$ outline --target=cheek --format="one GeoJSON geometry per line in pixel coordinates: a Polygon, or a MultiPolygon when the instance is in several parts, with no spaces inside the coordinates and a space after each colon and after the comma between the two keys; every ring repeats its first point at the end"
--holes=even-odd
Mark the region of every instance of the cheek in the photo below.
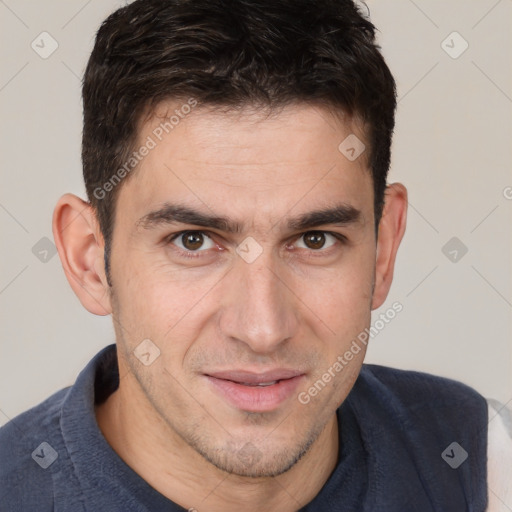
{"type": "Polygon", "coordinates": [[[344,339],[355,334],[366,327],[370,320],[374,270],[373,257],[370,249],[364,253],[362,251],[347,260],[345,264],[335,269],[318,269],[299,279],[297,285],[298,295],[318,318],[317,322],[321,319],[337,339],[344,339]]]}
{"type": "Polygon", "coordinates": [[[164,359],[177,361],[181,360],[188,347],[188,340],[192,340],[201,329],[208,314],[207,308],[209,303],[207,293],[216,282],[210,283],[210,279],[199,279],[192,276],[186,277],[183,272],[170,272],[164,268],[156,268],[147,266],[133,265],[131,271],[125,272],[129,277],[119,282],[115,291],[118,305],[117,309],[118,319],[122,327],[123,340],[132,351],[142,340],[148,338],[158,346],[164,359]]]}

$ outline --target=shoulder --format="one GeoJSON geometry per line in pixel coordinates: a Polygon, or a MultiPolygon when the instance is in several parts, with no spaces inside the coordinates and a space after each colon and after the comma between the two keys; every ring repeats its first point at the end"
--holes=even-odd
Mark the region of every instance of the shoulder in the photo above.
{"type": "Polygon", "coordinates": [[[420,372],[395,369],[376,365],[364,365],[359,378],[354,386],[354,393],[351,404],[361,417],[373,425],[373,430],[392,432],[406,440],[422,439],[423,446],[431,445],[431,449],[440,452],[451,447],[455,441],[472,455],[472,460],[481,477],[486,473],[487,434],[489,417],[486,399],[470,386],[454,380],[420,372]]]}
{"type": "MultiPolygon", "coordinates": [[[[425,408],[450,409],[460,412],[468,407],[487,412],[487,404],[485,398],[470,386],[456,380],[416,371],[398,369],[370,364],[364,364],[360,376],[362,387],[371,387],[372,391],[383,398],[393,399],[398,403],[402,403],[412,410],[425,408]]],[[[487,413],[484,420],[487,421],[487,413]]]]}
{"type": "Polygon", "coordinates": [[[489,503],[488,512],[504,512],[512,509],[512,407],[511,402],[505,405],[495,400],[488,399],[489,415],[488,440],[488,471],[489,503]]]}
{"type": "Polygon", "coordinates": [[[38,405],[11,420],[0,429],[0,502],[10,510],[37,510],[43,512],[47,510],[53,510],[53,464],[63,450],[63,443],[59,425],[61,405],[67,393],[68,388],[56,393],[38,405]]]}
{"type": "MultiPolygon", "coordinates": [[[[348,399],[347,410],[354,411],[365,443],[376,448],[379,453],[371,455],[375,458],[379,456],[379,465],[402,476],[403,481],[416,482],[418,493],[428,497],[429,502],[439,504],[439,510],[461,510],[462,503],[471,504],[473,510],[484,510],[487,499],[487,439],[488,409],[486,399],[472,388],[455,380],[415,371],[400,370],[376,365],[364,365],[348,399]]],[[[382,476],[386,486],[388,481],[382,476]]]]}

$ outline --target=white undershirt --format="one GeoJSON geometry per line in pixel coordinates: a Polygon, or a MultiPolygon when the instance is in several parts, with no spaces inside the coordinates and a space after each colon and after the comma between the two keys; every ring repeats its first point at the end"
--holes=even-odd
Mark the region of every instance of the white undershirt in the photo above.
{"type": "Polygon", "coordinates": [[[488,496],[489,500],[487,512],[512,512],[512,400],[506,406],[495,400],[487,400],[489,413],[488,438],[488,496]]]}

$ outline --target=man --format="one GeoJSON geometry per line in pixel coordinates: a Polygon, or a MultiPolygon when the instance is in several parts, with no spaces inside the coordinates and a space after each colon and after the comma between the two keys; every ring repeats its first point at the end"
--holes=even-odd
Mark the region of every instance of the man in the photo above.
{"type": "MultiPolygon", "coordinates": [[[[112,315],[117,343],[96,356],[72,385],[2,428],[2,511],[113,511],[146,510],[249,511],[484,511],[499,483],[494,448],[507,455],[506,434],[490,432],[488,404],[477,392],[459,383],[418,373],[364,365],[371,311],[383,305],[392,282],[395,257],[406,226],[407,191],[402,184],[386,185],[396,102],[394,81],[374,41],[374,27],[350,1],[262,0],[139,0],[113,13],[100,28],[84,79],[83,167],[89,203],[68,193],[59,200],[54,213],[54,236],[66,277],[84,307],[95,315],[112,315]]],[[[510,470],[510,457],[503,457],[498,474],[510,470]]]]}

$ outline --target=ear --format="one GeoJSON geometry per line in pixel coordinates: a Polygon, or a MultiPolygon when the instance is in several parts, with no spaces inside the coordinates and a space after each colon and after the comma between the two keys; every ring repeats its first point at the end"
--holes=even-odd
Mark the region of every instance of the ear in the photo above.
{"type": "Polygon", "coordinates": [[[111,313],[110,291],[105,274],[104,263],[104,242],[99,227],[94,210],[89,203],[72,194],[66,194],[59,199],[54,210],[53,219],[53,234],[63,269],[70,285],[84,307],[93,314],[100,315],[107,315],[111,313]]]}
{"type": "Polygon", "coordinates": [[[407,211],[407,190],[401,183],[395,183],[387,186],[385,193],[385,202],[382,217],[379,224],[375,273],[375,284],[372,302],[372,310],[376,309],[383,304],[388,294],[393,279],[394,267],[396,256],[400,243],[405,232],[407,211]]]}

